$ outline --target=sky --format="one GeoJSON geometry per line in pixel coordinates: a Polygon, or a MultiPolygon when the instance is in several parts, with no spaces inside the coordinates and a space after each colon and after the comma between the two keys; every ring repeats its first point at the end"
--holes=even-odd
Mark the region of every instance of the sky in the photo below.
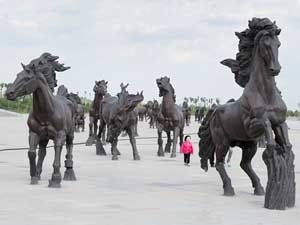
{"type": "Polygon", "coordinates": [[[50,1],[30,0],[0,0],[0,63],[0,82],[12,82],[17,74],[21,69],[20,63],[29,63],[31,59],[38,57],[44,52],[49,52],[60,57],[59,61],[72,68],[67,71],[57,74],[58,84],[64,84],[69,90],[91,98],[93,94],[92,90],[95,80],[108,80],[108,91],[113,95],[120,91],[120,82],[131,83],[127,89],[131,92],[144,91],[145,100],[159,99],[158,90],[155,80],[162,76],[169,76],[176,91],[177,102],[182,103],[184,96],[220,98],[221,103],[231,98],[239,98],[243,90],[234,81],[233,75],[227,67],[221,65],[220,61],[226,58],[234,58],[237,51],[238,40],[233,32],[245,30],[251,17],[268,17],[272,20],[276,20],[277,25],[282,29],[280,36],[281,46],[279,50],[279,60],[282,67],[281,73],[277,78],[277,84],[289,109],[297,109],[300,102],[300,75],[298,67],[300,63],[300,0],[186,0],[54,0],[50,1]]]}

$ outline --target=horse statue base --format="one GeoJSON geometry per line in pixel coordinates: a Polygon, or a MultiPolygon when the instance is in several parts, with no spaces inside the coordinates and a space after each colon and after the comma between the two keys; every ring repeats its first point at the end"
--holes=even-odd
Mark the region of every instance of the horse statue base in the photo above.
{"type": "Polygon", "coordinates": [[[278,144],[275,146],[268,145],[263,154],[263,160],[267,167],[268,173],[268,180],[266,190],[264,207],[269,209],[284,210],[288,207],[290,208],[295,206],[295,189],[296,183],[295,183],[294,160],[294,154],[291,146],[284,149],[278,144]]]}

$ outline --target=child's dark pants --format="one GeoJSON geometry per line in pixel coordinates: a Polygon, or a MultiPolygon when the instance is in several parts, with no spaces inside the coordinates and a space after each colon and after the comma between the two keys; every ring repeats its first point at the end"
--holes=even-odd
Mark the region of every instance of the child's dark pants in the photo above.
{"type": "Polygon", "coordinates": [[[186,154],[184,154],[184,162],[187,164],[191,163],[190,162],[190,153],[186,154]]]}

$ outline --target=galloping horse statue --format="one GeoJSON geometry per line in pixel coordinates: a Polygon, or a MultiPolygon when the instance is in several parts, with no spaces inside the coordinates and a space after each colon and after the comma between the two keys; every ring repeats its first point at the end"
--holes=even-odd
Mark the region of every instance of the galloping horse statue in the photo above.
{"type": "Polygon", "coordinates": [[[107,124],[107,142],[111,143],[112,160],[118,160],[118,150],[117,148],[118,138],[122,131],[126,131],[129,137],[132,146],[133,152],[133,156],[134,160],[141,160],[137,149],[135,135],[136,131],[137,119],[137,115],[134,111],[136,107],[139,103],[143,101],[143,92],[135,94],[137,95],[130,94],[126,91],[127,85],[124,86],[122,82],[121,87],[121,93],[119,93],[117,97],[105,97],[100,105],[99,117],[100,115],[100,124],[97,142],[96,147],[96,153],[104,155],[106,154],[101,142],[101,138],[103,130],[107,124]]]}
{"type": "MultiPolygon", "coordinates": [[[[98,125],[99,115],[99,108],[102,101],[104,97],[108,97],[111,96],[107,92],[107,87],[108,81],[102,80],[98,81],[95,81],[95,84],[93,90],[95,94],[89,112],[89,137],[86,143],[87,146],[91,146],[92,144],[96,142],[97,136],[98,125]]],[[[102,138],[102,143],[105,143],[105,129],[104,127],[102,138]]]]}
{"type": "Polygon", "coordinates": [[[278,37],[280,30],[275,23],[266,18],[254,18],[248,23],[249,28],[235,35],[239,38],[239,51],[235,60],[231,59],[224,60],[220,63],[230,67],[235,76],[235,80],[244,90],[242,95],[237,101],[223,105],[217,106],[213,113],[208,114],[202,123],[200,134],[201,140],[199,154],[201,158],[201,166],[204,170],[208,170],[207,160],[215,150],[216,156],[216,168],[220,175],[223,182],[224,194],[228,196],[234,195],[234,190],[231,184],[231,181],[224,168],[224,159],[230,146],[239,146],[242,150],[242,159],[240,165],[250,178],[253,186],[255,195],[264,195],[264,190],[259,179],[252,168],[251,161],[257,150],[257,139],[265,133],[266,137],[267,147],[263,154],[263,158],[267,166],[268,172],[268,181],[265,200],[265,207],[273,209],[281,209],[294,206],[295,202],[295,192],[294,169],[293,163],[294,157],[288,135],[288,130],[286,122],[286,116],[287,108],[276,85],[275,76],[279,75],[281,68],[278,59],[278,49],[280,45],[278,37]]]}
{"type": "Polygon", "coordinates": [[[173,143],[171,156],[172,158],[176,157],[176,149],[177,145],[178,137],[180,137],[180,146],[183,141],[184,119],[181,107],[175,104],[175,92],[173,87],[170,83],[170,79],[167,77],[162,77],[158,79],[157,78],[156,82],[159,89],[159,96],[163,98],[159,113],[157,118],[158,146],[159,144],[158,152],[158,156],[164,156],[163,146],[162,131],[165,131],[167,134],[167,142],[165,148],[165,152],[170,152],[170,150],[172,143],[171,135],[171,131],[173,131],[173,143]]]}
{"type": "Polygon", "coordinates": [[[62,71],[71,68],[57,62],[58,57],[52,55],[48,53],[44,53],[41,57],[33,60],[26,66],[22,64],[23,70],[18,74],[14,82],[6,91],[6,95],[9,100],[14,100],[18,97],[26,95],[33,94],[33,108],[29,115],[27,123],[29,128],[29,144],[30,148],[28,153],[30,168],[31,184],[37,184],[41,174],[43,161],[45,157],[47,145],[50,139],[54,141],[55,156],[53,166],[54,169],[51,180],[49,180],[49,187],[57,188],[61,186],[61,175],[60,171],[61,163],[61,154],[63,145],[66,143],[67,153],[65,163],[66,170],[64,176],[64,180],[76,180],[73,168],[72,152],[73,146],[75,117],[75,111],[73,103],[63,96],[54,96],[52,92],[56,86],[55,71],[62,71]],[[36,152],[37,146],[39,146],[38,159],[36,164],[36,152]]]}

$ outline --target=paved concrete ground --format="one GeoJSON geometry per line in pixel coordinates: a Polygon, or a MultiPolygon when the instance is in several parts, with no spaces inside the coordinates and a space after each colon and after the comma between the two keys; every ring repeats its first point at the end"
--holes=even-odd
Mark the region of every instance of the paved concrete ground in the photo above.
{"type": "MultiPolygon", "coordinates": [[[[244,172],[240,169],[239,164],[242,152],[238,149],[234,150],[231,167],[227,169],[235,188],[236,196],[232,197],[223,197],[221,181],[215,169],[211,169],[206,173],[200,170],[198,154],[193,154],[191,167],[183,166],[183,158],[179,153],[177,159],[171,159],[168,154],[165,158],[156,158],[157,144],[157,139],[137,140],[138,147],[142,160],[137,162],[132,160],[132,151],[128,141],[119,141],[119,148],[122,153],[119,161],[111,161],[111,156],[100,157],[95,155],[95,147],[75,146],[74,151],[75,170],[78,181],[74,182],[62,182],[62,189],[49,189],[47,185],[52,172],[53,149],[49,149],[44,165],[44,170],[40,184],[36,186],[29,185],[29,170],[27,152],[23,151],[0,152],[0,225],[91,225],[96,224],[111,225],[145,225],[174,225],[213,224],[248,225],[262,224],[295,225],[300,223],[300,198],[297,194],[297,204],[295,208],[284,211],[275,211],[263,209],[264,197],[254,196],[250,181],[244,172]]],[[[0,148],[19,147],[27,146],[28,129],[26,123],[26,116],[20,117],[0,117],[0,148]]],[[[300,121],[289,121],[290,135],[294,147],[296,170],[297,193],[299,193],[300,175],[300,121]]],[[[253,161],[253,166],[265,186],[267,177],[266,168],[261,158],[262,150],[260,148],[253,161]]],[[[139,132],[141,137],[156,136],[156,130],[148,128],[147,123],[140,123],[139,132]]],[[[88,132],[76,134],[76,142],[81,142],[86,140],[88,132]]],[[[199,124],[194,123],[186,129],[186,133],[196,133],[199,124]]],[[[197,151],[198,137],[192,136],[197,151]]],[[[109,153],[109,146],[105,147],[109,153]]]]}

